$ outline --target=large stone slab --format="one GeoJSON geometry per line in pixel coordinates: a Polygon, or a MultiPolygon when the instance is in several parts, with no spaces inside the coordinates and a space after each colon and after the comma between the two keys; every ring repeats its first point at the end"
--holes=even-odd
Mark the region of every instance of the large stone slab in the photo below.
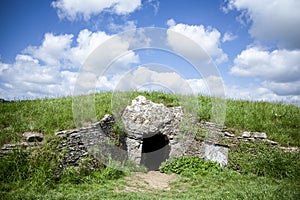
{"type": "Polygon", "coordinates": [[[218,163],[222,166],[226,166],[228,162],[228,151],[229,147],[228,146],[216,144],[208,142],[204,142],[204,149],[205,154],[204,156],[205,160],[209,160],[214,161],[218,163]]]}
{"type": "Polygon", "coordinates": [[[181,107],[167,107],[162,104],[155,103],[146,99],[144,96],[139,96],[133,100],[130,105],[126,107],[121,117],[127,134],[127,146],[128,158],[136,162],[137,165],[144,161],[146,157],[153,159],[154,164],[161,159],[161,156],[165,158],[184,155],[189,143],[191,142],[189,138],[190,134],[185,132],[182,128],[184,114],[181,107]],[[158,155],[157,159],[154,155],[158,155]],[[151,144],[153,148],[151,151],[151,144]]]}

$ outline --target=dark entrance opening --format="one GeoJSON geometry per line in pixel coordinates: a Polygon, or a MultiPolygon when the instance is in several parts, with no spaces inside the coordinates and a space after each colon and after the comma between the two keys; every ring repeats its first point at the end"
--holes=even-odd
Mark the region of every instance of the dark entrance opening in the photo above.
{"type": "Polygon", "coordinates": [[[154,135],[149,137],[149,135],[143,138],[141,164],[145,166],[150,170],[157,170],[162,162],[169,158],[170,149],[168,137],[166,135],[160,134],[156,134],[154,135]]]}

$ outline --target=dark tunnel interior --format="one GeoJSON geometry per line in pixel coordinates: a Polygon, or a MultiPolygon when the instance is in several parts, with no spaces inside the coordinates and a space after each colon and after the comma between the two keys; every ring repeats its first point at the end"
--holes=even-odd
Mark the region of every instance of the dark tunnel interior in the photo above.
{"type": "Polygon", "coordinates": [[[157,170],[162,162],[169,158],[170,149],[168,137],[166,135],[160,134],[155,134],[155,135],[148,137],[150,136],[146,136],[143,138],[142,149],[142,153],[141,164],[145,166],[150,170],[157,170]]]}

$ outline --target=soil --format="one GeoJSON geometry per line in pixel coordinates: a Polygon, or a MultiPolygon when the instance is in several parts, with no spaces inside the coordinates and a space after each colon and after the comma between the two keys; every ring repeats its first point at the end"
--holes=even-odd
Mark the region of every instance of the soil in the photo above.
{"type": "Polygon", "coordinates": [[[169,174],[161,173],[158,171],[150,171],[146,173],[137,172],[128,177],[125,178],[126,184],[125,182],[124,188],[119,188],[114,191],[118,192],[141,192],[162,191],[166,191],[170,190],[170,183],[175,181],[178,180],[178,176],[174,174],[169,174]]]}

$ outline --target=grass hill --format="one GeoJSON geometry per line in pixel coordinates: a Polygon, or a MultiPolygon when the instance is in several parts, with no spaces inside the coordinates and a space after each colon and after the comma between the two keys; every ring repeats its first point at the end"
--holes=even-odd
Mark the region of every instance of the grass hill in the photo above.
{"type": "MultiPolygon", "coordinates": [[[[84,164],[78,168],[69,168],[60,174],[55,174],[56,166],[59,161],[60,152],[57,152],[54,133],[60,130],[75,128],[72,110],[72,96],[62,98],[7,102],[0,102],[0,147],[4,144],[19,141],[23,132],[28,131],[37,131],[43,133],[49,142],[43,148],[31,153],[18,151],[11,155],[0,160],[0,199],[145,199],[297,199],[300,195],[300,158],[299,153],[285,152],[263,143],[251,144],[242,143],[231,149],[227,168],[220,168],[200,162],[196,158],[179,159],[173,164],[168,166],[178,165],[180,169],[180,180],[173,184],[170,191],[161,192],[155,191],[144,193],[114,193],[116,187],[122,187],[127,173],[114,170],[103,166],[96,170],[90,172],[84,164]],[[195,165],[197,170],[191,170],[190,166],[195,165]]],[[[237,135],[246,130],[266,132],[269,138],[285,146],[293,146],[300,147],[300,107],[275,103],[227,100],[225,125],[237,135]]],[[[132,99],[138,95],[144,95],[147,99],[170,106],[178,105],[178,98],[174,95],[155,92],[145,92],[141,93],[133,92],[132,99]]],[[[111,112],[111,103],[112,93],[100,93],[95,95],[95,102],[97,119],[99,120],[106,114],[111,112]]],[[[200,119],[210,121],[212,98],[199,96],[198,101],[200,119]]],[[[169,169],[162,169],[163,172],[169,169]]]]}

